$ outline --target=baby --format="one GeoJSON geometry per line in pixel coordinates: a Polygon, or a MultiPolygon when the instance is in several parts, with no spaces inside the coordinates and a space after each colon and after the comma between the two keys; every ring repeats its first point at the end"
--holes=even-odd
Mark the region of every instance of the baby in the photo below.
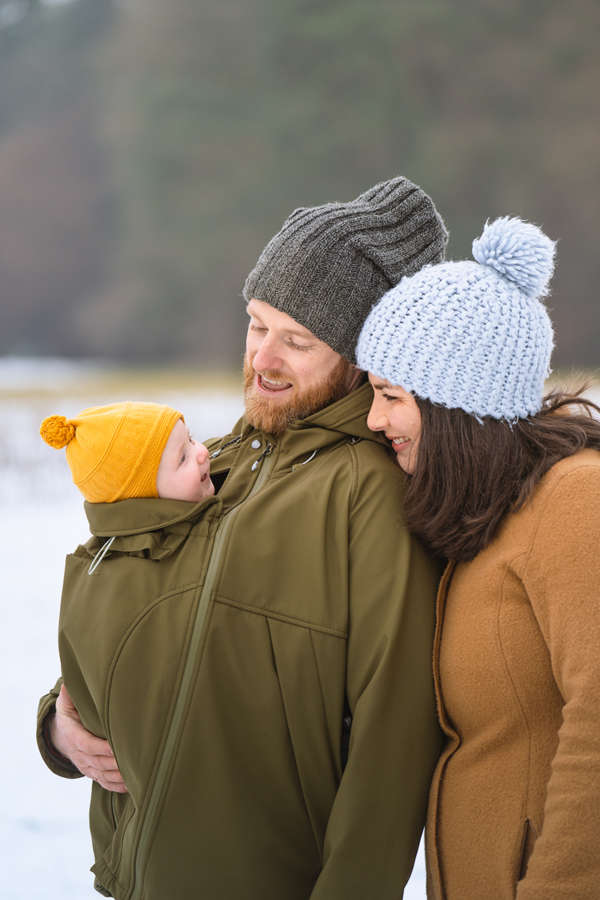
{"type": "Polygon", "coordinates": [[[209,455],[207,449],[192,438],[181,413],[169,407],[153,403],[124,401],[110,405],[86,409],[74,418],[68,420],[63,416],[50,416],[41,423],[40,434],[47,443],[57,449],[65,447],[74,482],[87,501],[108,503],[130,498],[157,497],[198,502],[214,493],[214,487],[209,475],[209,455]]]}
{"type": "MultiPolygon", "coordinates": [[[[107,896],[114,893],[119,862],[117,830],[137,821],[138,811],[156,790],[156,761],[165,755],[164,743],[179,734],[168,715],[174,703],[186,708],[194,656],[193,635],[199,634],[204,612],[200,598],[215,532],[221,519],[221,504],[209,475],[209,455],[205,446],[193,440],[180,412],[169,407],[151,403],[125,402],[85,410],[76,417],[51,416],[43,421],[39,433],[52,447],[65,449],[74,482],[83,495],[92,538],[67,557],[59,618],[59,649],[64,687],[86,729],[110,743],[129,793],[109,793],[93,783],[90,810],[90,826],[95,858],[96,887],[107,896]]],[[[45,741],[38,735],[41,750],[62,764],[66,776],[75,778],[80,772],[53,747],[44,731],[45,741]]],[[[61,688],[61,679],[50,694],[56,699],[61,688]]]]}

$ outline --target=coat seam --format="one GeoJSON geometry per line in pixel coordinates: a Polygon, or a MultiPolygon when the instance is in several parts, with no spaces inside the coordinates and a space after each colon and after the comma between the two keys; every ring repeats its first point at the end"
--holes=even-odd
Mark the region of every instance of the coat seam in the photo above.
{"type": "Polygon", "coordinates": [[[318,857],[322,865],[322,858],[323,852],[319,842],[317,830],[314,822],[310,803],[301,774],[301,766],[299,762],[290,724],[290,716],[285,691],[283,690],[275,646],[275,639],[268,619],[265,623],[268,632],[275,666],[275,671],[282,711],[291,752],[293,759],[297,782],[305,812],[314,841],[318,857]]]}
{"type": "MultiPolygon", "coordinates": [[[[318,656],[314,643],[313,636],[313,630],[311,629],[308,634],[316,676],[319,687],[319,691],[320,703],[324,721],[326,724],[328,719],[325,701],[325,694],[319,665],[318,656]]],[[[336,755],[335,748],[330,746],[330,751],[331,749],[334,763],[334,768],[336,768],[336,755]]],[[[320,849],[321,857],[322,855],[322,849],[320,849]]],[[[343,711],[340,717],[343,718],[343,711]]]]}
{"type": "Polygon", "coordinates": [[[350,495],[350,510],[355,506],[356,498],[358,483],[358,460],[356,452],[354,448],[354,444],[347,443],[343,446],[347,447],[350,456],[352,473],[352,479],[350,495]]]}
{"type": "MultiPolygon", "coordinates": [[[[461,737],[453,727],[453,734],[448,734],[447,726],[443,725],[446,746],[443,747],[438,761],[439,770],[430,788],[430,802],[432,801],[431,841],[434,849],[433,858],[429,860],[428,867],[431,871],[431,879],[435,881],[441,897],[444,893],[444,880],[442,868],[438,821],[439,817],[440,797],[444,775],[449,761],[461,744],[461,737]],[[452,747],[448,746],[449,740],[453,743],[452,747]]],[[[442,575],[436,598],[436,624],[432,654],[432,667],[436,704],[440,724],[447,721],[441,688],[440,663],[441,641],[447,601],[450,585],[456,569],[456,562],[449,561],[442,575]]]]}
{"type": "MultiPolygon", "coordinates": [[[[532,752],[532,735],[529,720],[518,692],[517,687],[512,675],[501,636],[500,620],[505,598],[505,587],[510,567],[520,558],[526,555],[527,551],[522,551],[514,556],[506,565],[500,589],[500,596],[496,616],[496,635],[499,649],[505,672],[511,687],[513,698],[520,713],[527,735],[527,768],[526,785],[521,806],[520,820],[522,823],[527,814],[531,784],[532,752]]],[[[517,851],[521,843],[519,834],[518,838],[517,851]]]]}
{"type": "Polygon", "coordinates": [[[289,623],[295,626],[323,633],[341,639],[346,640],[348,635],[346,631],[312,622],[267,608],[259,607],[233,600],[220,594],[215,594],[213,598],[215,602],[232,607],[267,618],[270,618],[289,623]]]}

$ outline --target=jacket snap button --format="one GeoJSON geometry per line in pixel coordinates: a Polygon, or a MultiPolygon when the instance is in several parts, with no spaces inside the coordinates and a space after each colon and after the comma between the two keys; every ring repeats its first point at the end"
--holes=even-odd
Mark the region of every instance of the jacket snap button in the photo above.
{"type": "Polygon", "coordinates": [[[254,439],[251,443],[251,445],[252,449],[256,449],[260,448],[261,444],[260,440],[256,439],[254,439]]]}

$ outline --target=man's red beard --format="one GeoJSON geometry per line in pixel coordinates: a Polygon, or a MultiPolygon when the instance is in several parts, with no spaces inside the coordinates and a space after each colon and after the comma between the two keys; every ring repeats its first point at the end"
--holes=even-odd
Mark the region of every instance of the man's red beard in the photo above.
{"type": "MultiPolygon", "coordinates": [[[[305,418],[347,395],[354,385],[356,371],[353,365],[343,357],[339,360],[325,380],[317,386],[301,392],[294,386],[292,396],[284,403],[274,402],[258,393],[255,383],[256,374],[246,354],[244,358],[244,390],[246,418],[251,425],[270,434],[278,434],[284,431],[293,420],[305,418]]],[[[269,370],[261,373],[267,379],[279,379],[282,373],[269,370]]]]}

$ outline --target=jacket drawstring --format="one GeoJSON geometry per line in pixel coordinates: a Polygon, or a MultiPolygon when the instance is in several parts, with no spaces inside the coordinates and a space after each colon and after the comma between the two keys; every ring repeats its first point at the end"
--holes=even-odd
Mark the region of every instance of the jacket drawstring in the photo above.
{"type": "Polygon", "coordinates": [[[298,464],[301,465],[305,465],[313,459],[314,459],[318,452],[320,452],[316,448],[311,455],[306,459],[300,463],[298,464]]]}
{"type": "Polygon", "coordinates": [[[266,447],[257,459],[253,463],[251,467],[251,471],[255,471],[264,458],[269,455],[272,451],[274,445],[270,443],[267,443],[266,447]]]}
{"type": "Polygon", "coordinates": [[[93,559],[88,569],[88,574],[91,575],[98,567],[104,558],[113,542],[115,540],[115,536],[112,536],[105,542],[96,554],[93,559]]]}

